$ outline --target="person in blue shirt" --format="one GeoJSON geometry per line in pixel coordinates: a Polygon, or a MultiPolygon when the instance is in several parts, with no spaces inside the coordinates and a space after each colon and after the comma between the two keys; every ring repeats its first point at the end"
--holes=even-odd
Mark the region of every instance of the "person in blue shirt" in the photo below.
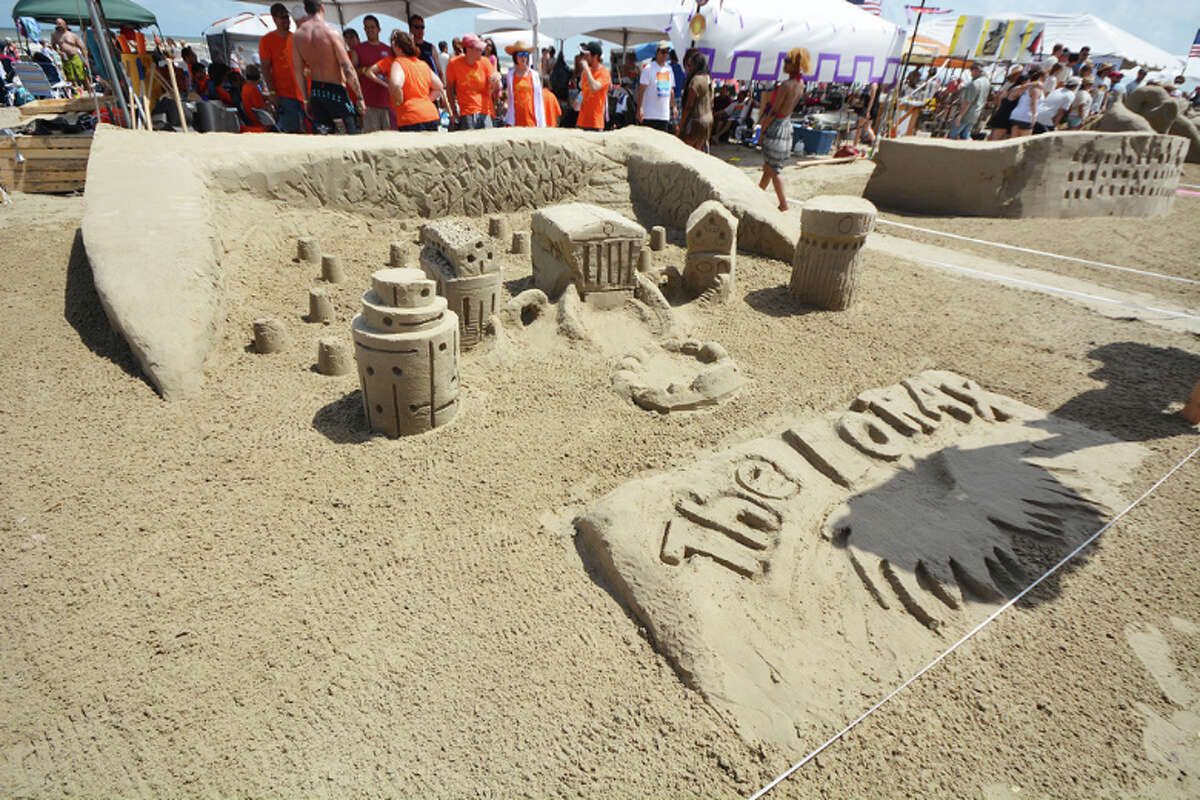
{"type": "Polygon", "coordinates": [[[674,75],[674,85],[673,90],[677,108],[683,92],[683,86],[685,82],[685,73],[679,61],[676,51],[671,49],[669,55],[669,62],[674,75]]]}

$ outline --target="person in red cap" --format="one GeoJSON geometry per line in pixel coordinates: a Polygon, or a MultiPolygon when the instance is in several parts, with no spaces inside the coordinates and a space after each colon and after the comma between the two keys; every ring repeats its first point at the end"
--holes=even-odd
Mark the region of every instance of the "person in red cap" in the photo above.
{"type": "Polygon", "coordinates": [[[580,86],[582,99],[575,127],[583,129],[604,130],[607,106],[607,97],[611,81],[611,74],[602,64],[601,59],[603,52],[600,42],[592,41],[582,45],[581,49],[583,56],[580,86]]]}
{"type": "Polygon", "coordinates": [[[492,128],[494,112],[492,96],[500,87],[500,77],[488,59],[483,58],[484,42],[479,36],[469,33],[462,37],[463,55],[452,58],[448,64],[445,84],[451,119],[451,130],[467,130],[492,128]]]}

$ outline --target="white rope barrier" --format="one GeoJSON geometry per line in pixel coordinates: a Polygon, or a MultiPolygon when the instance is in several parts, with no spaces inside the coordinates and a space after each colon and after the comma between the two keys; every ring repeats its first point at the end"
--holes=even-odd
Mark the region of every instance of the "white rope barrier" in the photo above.
{"type": "Polygon", "coordinates": [[[1065,260],[1097,267],[1128,272],[1161,279],[1196,285],[1200,285],[1200,281],[1143,270],[1042,251],[969,237],[878,218],[876,222],[893,226],[979,244],[1065,260]]]}
{"type": "Polygon", "coordinates": [[[757,800],[765,795],[840,739],[897,695],[929,671],[1002,614],[1011,608],[1025,596],[1090,545],[1100,536],[1156,490],[1200,451],[1199,445],[1143,494],[1027,587],[1000,607],[932,661],[898,686],[882,699],[799,761],[751,796],[748,800],[757,800]]]}
{"type": "Polygon", "coordinates": [[[1177,311],[1152,307],[1063,288],[1029,281],[1022,279],[960,266],[921,257],[905,256],[912,259],[947,269],[993,279],[1000,282],[1029,287],[1043,291],[1068,295],[1163,315],[1192,320],[1200,320],[1200,316],[1177,311]]]}

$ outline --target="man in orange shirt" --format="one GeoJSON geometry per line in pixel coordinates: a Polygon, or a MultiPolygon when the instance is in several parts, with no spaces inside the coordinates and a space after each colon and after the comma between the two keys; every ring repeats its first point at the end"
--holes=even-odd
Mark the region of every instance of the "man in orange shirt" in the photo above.
{"type": "Polygon", "coordinates": [[[447,68],[446,83],[446,93],[451,115],[451,130],[467,130],[492,128],[494,112],[492,96],[500,86],[500,76],[494,69],[489,59],[483,58],[484,42],[476,34],[466,34],[462,39],[464,55],[452,58],[447,68]]]}
{"type": "Polygon", "coordinates": [[[601,59],[603,51],[599,41],[591,41],[581,46],[584,57],[582,63],[581,88],[582,100],[576,124],[577,128],[601,131],[605,128],[608,90],[611,84],[610,72],[602,65],[601,59]]]}
{"type": "Polygon", "coordinates": [[[292,49],[291,18],[285,6],[277,2],[272,5],[270,10],[276,29],[264,35],[259,44],[259,55],[264,79],[269,92],[268,98],[278,111],[277,126],[281,132],[301,133],[303,110],[293,68],[292,49]]]}

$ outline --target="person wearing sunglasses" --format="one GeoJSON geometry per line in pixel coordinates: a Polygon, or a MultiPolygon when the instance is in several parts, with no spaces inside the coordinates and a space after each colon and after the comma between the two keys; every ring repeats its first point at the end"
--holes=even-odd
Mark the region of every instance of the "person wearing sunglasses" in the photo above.
{"type": "Polygon", "coordinates": [[[261,38],[259,44],[259,57],[263,78],[268,90],[267,100],[277,109],[277,127],[282,133],[302,133],[303,108],[293,69],[293,43],[291,29],[292,21],[285,4],[277,2],[270,7],[271,16],[276,27],[261,38]]]}
{"type": "Polygon", "coordinates": [[[411,15],[409,19],[410,34],[420,53],[419,58],[427,64],[438,78],[444,80],[444,76],[441,69],[432,43],[424,40],[425,20],[419,15],[411,15]]]}
{"type": "Polygon", "coordinates": [[[541,78],[537,71],[531,68],[532,48],[524,41],[519,41],[505,48],[505,52],[514,58],[514,66],[506,74],[506,84],[509,101],[505,116],[507,126],[528,127],[546,127],[545,108],[541,78]]]}

